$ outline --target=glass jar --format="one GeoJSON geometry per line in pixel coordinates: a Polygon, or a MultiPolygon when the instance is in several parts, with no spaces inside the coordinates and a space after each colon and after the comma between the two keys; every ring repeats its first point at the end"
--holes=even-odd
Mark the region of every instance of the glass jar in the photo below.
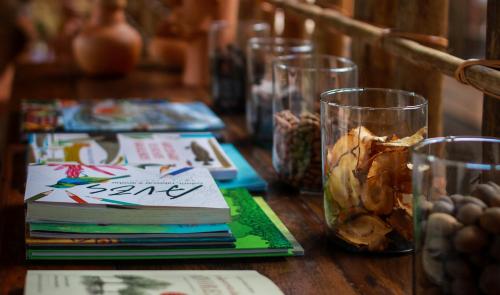
{"type": "Polygon", "coordinates": [[[356,251],[395,253],[411,251],[413,236],[412,209],[411,165],[409,148],[426,137],[427,121],[427,102],[423,97],[412,92],[388,89],[359,88],[327,91],[321,95],[321,124],[323,181],[325,214],[328,231],[333,241],[349,250],[356,251]]]}
{"type": "Polygon", "coordinates": [[[247,48],[247,67],[248,79],[247,77],[248,88],[246,109],[247,127],[249,132],[259,144],[266,146],[271,146],[272,142],[272,129],[273,125],[272,112],[273,103],[272,74],[273,70],[272,63],[274,58],[278,56],[299,53],[312,53],[313,46],[310,40],[279,38],[251,38],[248,43],[247,48]]]}
{"type": "Polygon", "coordinates": [[[321,163],[320,94],[330,89],[357,87],[357,67],[353,62],[345,58],[326,55],[298,54],[278,57],[274,60],[273,89],[273,98],[274,102],[273,111],[273,165],[280,179],[292,186],[306,192],[320,192],[322,187],[321,163]]]}
{"type": "Polygon", "coordinates": [[[413,181],[415,233],[414,272],[413,288],[415,294],[500,294],[500,139],[480,137],[447,137],[443,138],[431,138],[416,145],[413,152],[413,181]]]}
{"type": "Polygon", "coordinates": [[[210,27],[208,40],[209,48],[209,56],[211,72],[211,89],[214,109],[220,112],[226,112],[243,111],[245,107],[246,59],[244,50],[249,39],[253,37],[268,37],[270,34],[270,27],[267,23],[251,20],[247,20],[232,25],[225,21],[214,21],[210,27]]]}

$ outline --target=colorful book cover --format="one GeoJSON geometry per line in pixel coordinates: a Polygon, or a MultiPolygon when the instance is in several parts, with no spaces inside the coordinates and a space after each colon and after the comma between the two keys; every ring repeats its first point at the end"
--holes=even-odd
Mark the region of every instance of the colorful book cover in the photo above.
{"type": "Polygon", "coordinates": [[[68,108],[64,108],[62,112],[63,124],[66,131],[141,131],[198,131],[219,130],[224,128],[223,122],[204,104],[200,102],[184,103],[173,103],[161,100],[121,99],[110,99],[102,101],[88,101],[68,108]]]}
{"type": "Polygon", "coordinates": [[[120,151],[128,165],[148,166],[153,165],[164,165],[170,167],[204,167],[210,170],[215,178],[219,180],[228,180],[236,177],[238,170],[229,158],[224,152],[214,136],[210,133],[131,133],[129,134],[118,134],[118,140],[120,147],[120,151]]]}
{"type": "Polygon", "coordinates": [[[28,132],[33,132],[31,131],[39,132],[50,131],[59,129],[62,125],[61,119],[59,115],[57,106],[56,101],[52,100],[38,100],[36,101],[23,101],[21,107],[22,115],[22,119],[21,126],[23,131],[28,132]]]}
{"type": "Polygon", "coordinates": [[[157,99],[107,99],[105,100],[61,100],[45,101],[29,100],[23,101],[23,120],[22,125],[25,132],[61,131],[70,132],[93,132],[102,131],[106,132],[127,131],[216,131],[224,128],[224,124],[203,102],[175,103],[157,99]]]}
{"type": "Polygon", "coordinates": [[[292,245],[293,249],[292,251],[294,255],[299,256],[303,256],[305,252],[303,248],[293,235],[283,223],[262,197],[254,197],[254,199],[258,205],[264,212],[267,216],[274,224],[287,239],[292,245]]]}
{"type": "Polygon", "coordinates": [[[134,133],[112,134],[100,134],[92,135],[85,133],[33,133],[28,136],[29,148],[29,162],[41,164],[54,163],[80,163],[88,165],[106,164],[111,165],[130,165],[142,167],[163,165],[170,168],[189,167],[203,167],[209,169],[216,180],[231,180],[237,176],[238,170],[231,160],[221,147],[215,137],[210,133],[134,133]]]}
{"type": "Polygon", "coordinates": [[[253,295],[257,294],[276,295],[284,294],[271,280],[255,271],[236,270],[216,271],[144,271],[130,270],[60,270],[29,270],[27,274],[24,295],[81,295],[96,294],[165,295],[204,295],[208,294],[229,295],[253,295]]]}
{"type": "Polygon", "coordinates": [[[229,232],[229,226],[226,224],[176,224],[154,225],[128,224],[124,225],[104,224],[82,224],[60,223],[29,223],[29,229],[32,233],[33,231],[50,232],[70,233],[93,234],[166,234],[179,235],[188,234],[211,233],[224,233],[229,232]]]}
{"type": "Polygon", "coordinates": [[[90,135],[86,133],[30,133],[28,137],[29,150],[28,155],[28,162],[37,164],[60,163],[79,163],[89,165],[121,165],[125,164],[125,159],[120,153],[120,148],[117,143],[116,134],[109,134],[90,135]]]}
{"type": "Polygon", "coordinates": [[[287,239],[294,236],[283,230],[284,226],[275,223],[277,219],[276,215],[270,218],[266,213],[271,209],[263,210],[257,201],[244,189],[236,189],[232,190],[222,190],[225,198],[231,209],[231,221],[228,226],[236,239],[235,248],[188,249],[115,249],[111,250],[103,249],[74,250],[68,249],[34,249],[28,248],[28,259],[120,259],[178,259],[201,258],[259,257],[266,256],[291,256],[304,254],[294,248],[295,239],[287,239]]]}
{"type": "MultiPolygon", "coordinates": [[[[67,221],[86,223],[90,220],[96,223],[125,223],[116,221],[109,221],[115,217],[141,224],[155,224],[154,220],[161,221],[168,218],[171,222],[158,222],[159,224],[172,223],[205,223],[202,218],[197,222],[184,222],[190,217],[187,213],[195,213],[204,208],[204,214],[211,212],[216,212],[218,217],[226,216],[216,223],[226,222],[229,218],[229,208],[214,180],[207,169],[190,167],[167,169],[163,167],[156,167],[158,171],[154,173],[140,168],[129,166],[63,164],[29,165],[25,196],[25,201],[28,205],[27,214],[28,221],[43,220],[61,222],[67,221]],[[140,216],[140,210],[132,211],[123,209],[168,209],[172,216],[165,216],[166,211],[149,211],[140,216]],[[184,216],[186,220],[175,222],[175,211],[180,219],[184,216]]],[[[200,218],[206,215],[193,217],[200,218]]]]}
{"type": "Polygon", "coordinates": [[[224,143],[220,145],[224,151],[232,161],[236,167],[238,171],[237,177],[231,180],[223,181],[217,180],[217,185],[222,189],[245,188],[252,192],[261,192],[267,190],[267,183],[255,170],[246,160],[237,149],[234,145],[224,143]]]}
{"type": "Polygon", "coordinates": [[[40,238],[30,237],[28,234],[25,240],[26,244],[30,247],[45,247],[49,246],[56,247],[75,247],[79,246],[106,247],[117,247],[132,246],[141,247],[164,246],[189,246],[218,245],[228,247],[232,247],[235,241],[235,237],[220,237],[198,238],[119,238],[121,239],[113,238],[40,238]]]}

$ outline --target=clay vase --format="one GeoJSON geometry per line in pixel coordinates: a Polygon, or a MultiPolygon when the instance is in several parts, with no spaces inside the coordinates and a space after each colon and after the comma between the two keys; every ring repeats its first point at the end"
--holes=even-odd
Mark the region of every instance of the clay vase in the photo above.
{"type": "Polygon", "coordinates": [[[93,76],[109,76],[124,75],[132,70],[139,60],[142,48],[142,42],[140,34],[126,22],[125,18],[124,9],[126,6],[126,0],[96,0],[89,23],[86,25],[73,41],[73,49],[75,58],[77,63],[84,72],[93,76]]]}

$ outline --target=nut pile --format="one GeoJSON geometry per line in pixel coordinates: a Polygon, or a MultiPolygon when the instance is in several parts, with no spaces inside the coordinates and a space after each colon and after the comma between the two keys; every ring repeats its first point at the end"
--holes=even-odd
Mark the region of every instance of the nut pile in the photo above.
{"type": "Polygon", "coordinates": [[[421,200],[420,205],[423,217],[422,228],[422,245],[418,255],[418,268],[425,274],[425,278],[419,278],[418,284],[430,292],[432,289],[451,294],[500,294],[500,186],[492,182],[477,185],[472,197],[457,194],[449,196],[443,195],[431,201],[421,200]]]}
{"type": "Polygon", "coordinates": [[[273,164],[280,178],[286,182],[297,188],[315,191],[320,191],[322,182],[321,175],[321,144],[320,115],[308,112],[304,112],[298,117],[288,110],[285,110],[274,114],[274,141],[273,164]]]}
{"type": "Polygon", "coordinates": [[[334,235],[358,250],[379,251],[403,251],[411,249],[413,237],[413,230],[411,168],[408,149],[423,139],[426,132],[424,127],[411,136],[400,138],[394,135],[390,137],[384,136],[377,136],[365,127],[361,126],[352,129],[337,140],[333,145],[326,148],[324,193],[325,197],[325,213],[327,223],[334,235]]]}

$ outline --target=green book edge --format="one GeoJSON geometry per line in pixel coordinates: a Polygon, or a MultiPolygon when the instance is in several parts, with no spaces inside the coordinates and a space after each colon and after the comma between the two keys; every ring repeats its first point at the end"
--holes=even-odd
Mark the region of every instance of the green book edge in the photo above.
{"type": "Polygon", "coordinates": [[[259,206],[274,224],[293,246],[292,253],[295,256],[303,256],[305,253],[304,249],[285,225],[262,197],[257,196],[253,198],[259,206]]]}
{"type": "MultiPolygon", "coordinates": [[[[261,215],[270,222],[277,231],[273,233],[271,229],[269,234],[269,228],[265,229],[266,234],[273,236],[274,241],[269,248],[260,248],[261,250],[272,249],[282,249],[286,251],[271,253],[267,252],[255,253],[220,253],[202,254],[176,255],[172,256],[168,255],[154,255],[154,253],[163,250],[147,250],[153,255],[143,256],[137,256],[133,255],[134,250],[128,250],[124,249],[124,255],[114,256],[76,256],[78,255],[70,256],[57,255],[51,256],[33,256],[34,252],[42,252],[46,253],[55,252],[62,252],[59,250],[39,250],[27,249],[27,258],[31,260],[66,260],[70,259],[91,260],[119,260],[164,259],[185,259],[208,258],[254,257],[292,256],[304,255],[304,250],[278,217],[267,204],[262,197],[257,197],[253,198],[246,189],[234,189],[230,190],[221,190],[228,201],[231,205],[231,211],[241,207],[242,203],[245,208],[258,208],[265,214],[261,215]],[[234,202],[239,203],[240,207],[235,206],[234,202]]],[[[239,243],[245,245],[245,242],[241,243],[241,238],[239,243]]],[[[196,252],[203,251],[198,248],[196,252]]],[[[232,228],[233,232],[238,230],[232,228]]]]}

